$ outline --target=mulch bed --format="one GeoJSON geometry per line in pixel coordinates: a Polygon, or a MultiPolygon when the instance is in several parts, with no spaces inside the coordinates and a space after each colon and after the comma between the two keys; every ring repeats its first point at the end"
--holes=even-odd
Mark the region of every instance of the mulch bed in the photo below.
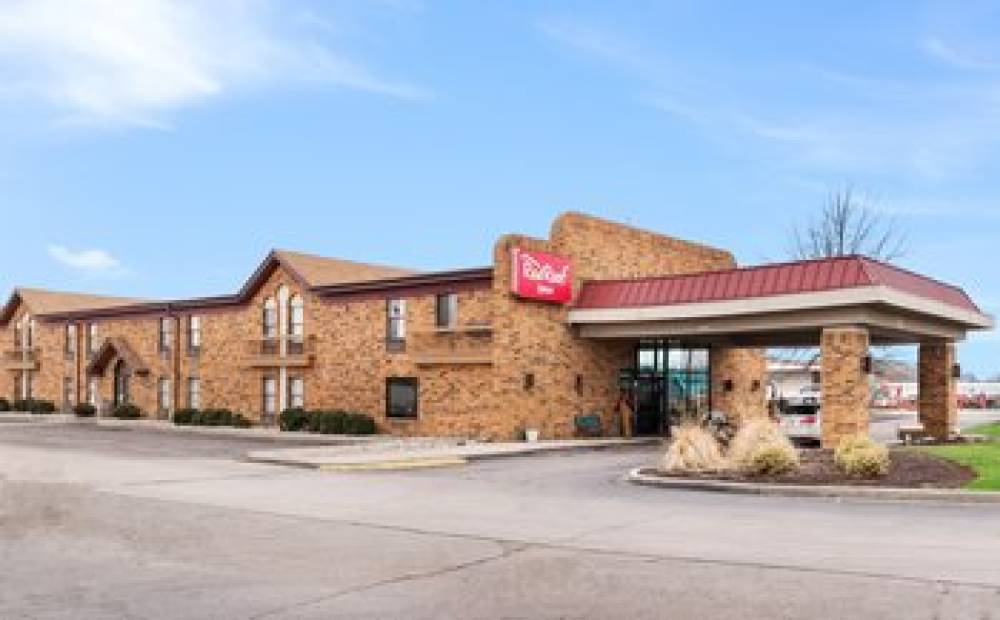
{"type": "Polygon", "coordinates": [[[808,449],[800,451],[800,466],[798,470],[781,476],[751,476],[736,472],[721,472],[709,474],[680,473],[672,472],[667,474],[654,469],[644,469],[641,473],[677,478],[732,481],[741,482],[819,485],[839,485],[908,488],[959,488],[977,477],[972,468],[914,450],[901,449],[890,451],[890,470],[885,477],[873,480],[853,478],[846,475],[834,463],[832,450],[808,449]]]}

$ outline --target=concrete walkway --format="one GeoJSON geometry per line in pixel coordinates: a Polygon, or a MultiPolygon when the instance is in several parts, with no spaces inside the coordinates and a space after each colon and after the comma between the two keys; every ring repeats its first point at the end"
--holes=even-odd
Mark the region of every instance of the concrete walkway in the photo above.
{"type": "Polygon", "coordinates": [[[475,460],[569,451],[608,449],[655,445],[661,442],[659,438],[641,439],[598,439],[558,440],[531,442],[482,442],[453,439],[405,439],[387,439],[369,444],[252,451],[245,458],[251,462],[292,466],[325,470],[402,469],[437,466],[456,465],[475,460]]]}

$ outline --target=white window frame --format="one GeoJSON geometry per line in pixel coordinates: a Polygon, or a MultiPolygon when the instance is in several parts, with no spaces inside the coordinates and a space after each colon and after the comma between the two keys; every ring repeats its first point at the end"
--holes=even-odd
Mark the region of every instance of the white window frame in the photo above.
{"type": "Polygon", "coordinates": [[[263,377],[261,382],[262,396],[262,405],[263,413],[269,415],[277,413],[278,400],[277,395],[277,378],[269,375],[263,377]]]}
{"type": "Polygon", "coordinates": [[[303,375],[295,375],[288,378],[288,408],[305,408],[305,384],[303,375]]]}
{"type": "Polygon", "coordinates": [[[187,403],[189,408],[194,409],[201,409],[200,386],[200,377],[189,377],[187,380],[187,403]]]}
{"type": "Polygon", "coordinates": [[[159,377],[157,388],[158,396],[158,407],[160,411],[169,412],[172,408],[172,401],[171,380],[167,377],[159,377]]]}

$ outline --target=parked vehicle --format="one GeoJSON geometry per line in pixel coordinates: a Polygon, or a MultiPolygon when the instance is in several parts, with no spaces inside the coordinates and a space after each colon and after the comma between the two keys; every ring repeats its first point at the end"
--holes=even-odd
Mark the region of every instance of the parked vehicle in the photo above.
{"type": "Polygon", "coordinates": [[[784,402],[778,413],[779,425],[788,438],[802,441],[819,442],[821,438],[821,428],[822,408],[820,402],[819,394],[804,388],[801,395],[784,402]]]}

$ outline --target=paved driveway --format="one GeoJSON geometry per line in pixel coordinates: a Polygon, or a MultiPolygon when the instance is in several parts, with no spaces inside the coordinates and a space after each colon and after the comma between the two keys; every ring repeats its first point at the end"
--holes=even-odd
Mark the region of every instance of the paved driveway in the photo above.
{"type": "Polygon", "coordinates": [[[324,473],[237,462],[235,449],[182,442],[154,454],[134,446],[164,439],[138,430],[120,436],[136,445],[126,446],[86,430],[50,440],[57,429],[33,430],[0,426],[0,555],[3,559],[0,617],[89,618],[333,618],[466,618],[663,617],[782,618],[823,617],[1000,618],[1000,506],[897,504],[729,496],[639,488],[621,481],[623,471],[655,458],[650,449],[593,452],[488,461],[455,468],[402,472],[324,473]]]}

